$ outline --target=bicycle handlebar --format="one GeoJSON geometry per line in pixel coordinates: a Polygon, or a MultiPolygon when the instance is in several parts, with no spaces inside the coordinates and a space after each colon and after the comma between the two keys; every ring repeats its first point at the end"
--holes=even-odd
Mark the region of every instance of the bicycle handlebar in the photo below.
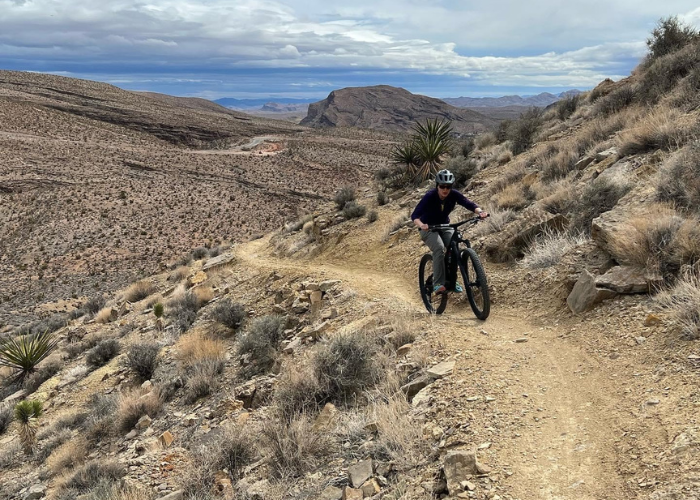
{"type": "MultiPolygon", "coordinates": [[[[456,223],[431,225],[429,226],[428,231],[434,231],[451,228],[455,229],[465,224],[469,224],[474,225],[485,219],[481,217],[477,216],[472,218],[461,221],[456,223]]],[[[486,218],[490,216],[489,213],[486,218]]]]}

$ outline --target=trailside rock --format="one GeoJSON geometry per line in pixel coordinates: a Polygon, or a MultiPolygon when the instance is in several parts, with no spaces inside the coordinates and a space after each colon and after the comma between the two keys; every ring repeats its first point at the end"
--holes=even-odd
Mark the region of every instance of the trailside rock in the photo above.
{"type": "Polygon", "coordinates": [[[35,484],[31,486],[26,494],[23,498],[23,500],[37,500],[42,498],[46,495],[47,488],[44,484],[38,483],[40,484],[35,484]]]}
{"type": "Polygon", "coordinates": [[[651,275],[646,270],[631,266],[616,266],[608,271],[602,276],[597,277],[595,281],[596,286],[606,288],[624,294],[649,293],[663,284],[663,278],[659,275],[651,275]]]}
{"type": "Polygon", "coordinates": [[[372,459],[366,459],[348,468],[348,476],[353,488],[359,488],[372,476],[373,472],[372,459]]]}
{"type": "Polygon", "coordinates": [[[339,488],[332,486],[328,486],[323,490],[317,500],[341,500],[344,491],[339,488]]]}
{"type": "Polygon", "coordinates": [[[418,392],[432,383],[433,379],[429,377],[421,377],[402,386],[401,389],[404,393],[408,401],[411,402],[412,400],[418,392]]]}
{"type": "Polygon", "coordinates": [[[451,374],[453,372],[455,365],[455,361],[444,361],[432,367],[427,370],[427,375],[434,379],[439,379],[451,374]]]}
{"type": "Polygon", "coordinates": [[[584,269],[570,294],[567,299],[567,304],[572,312],[578,314],[589,310],[595,305],[608,298],[611,298],[617,295],[617,292],[611,290],[598,288],[596,286],[596,278],[591,273],[584,269]]]}
{"type": "Polygon", "coordinates": [[[445,456],[443,462],[443,467],[447,483],[448,490],[451,495],[455,495],[462,490],[461,483],[468,480],[472,476],[479,474],[479,470],[475,451],[458,450],[449,452],[445,456]]]}

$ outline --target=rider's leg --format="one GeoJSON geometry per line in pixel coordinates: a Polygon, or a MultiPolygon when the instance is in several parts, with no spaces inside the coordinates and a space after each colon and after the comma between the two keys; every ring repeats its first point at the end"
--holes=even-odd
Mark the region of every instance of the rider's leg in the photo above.
{"type": "MultiPolygon", "coordinates": [[[[421,238],[431,251],[433,258],[433,285],[437,287],[445,284],[445,250],[446,246],[443,234],[433,231],[421,231],[421,238]]],[[[453,230],[449,230],[446,239],[447,243],[450,241],[453,230]]]]}

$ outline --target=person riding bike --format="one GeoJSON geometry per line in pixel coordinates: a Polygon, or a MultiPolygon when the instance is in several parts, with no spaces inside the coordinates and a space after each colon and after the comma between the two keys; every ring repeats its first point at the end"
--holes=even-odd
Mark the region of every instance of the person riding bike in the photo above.
{"type": "MultiPolygon", "coordinates": [[[[429,231],[429,225],[449,224],[449,215],[455,207],[458,204],[474,212],[482,218],[488,217],[488,213],[483,210],[475,203],[467,198],[460,192],[452,188],[456,177],[446,168],[437,173],[435,178],[436,188],[431,190],[426,193],[415,208],[411,216],[414,223],[420,230],[420,236],[422,240],[431,250],[433,257],[433,275],[434,293],[442,293],[446,292],[445,281],[445,251],[454,233],[454,229],[448,228],[437,231],[429,231]]],[[[460,283],[455,283],[454,291],[460,293],[464,291],[460,283]]]]}

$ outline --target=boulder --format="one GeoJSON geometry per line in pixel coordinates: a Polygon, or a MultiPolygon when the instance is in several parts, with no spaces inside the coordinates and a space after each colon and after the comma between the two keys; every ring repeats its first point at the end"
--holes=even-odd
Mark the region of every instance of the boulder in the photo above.
{"type": "Polygon", "coordinates": [[[372,477],[373,471],[372,459],[366,459],[348,468],[348,475],[350,483],[354,488],[360,488],[368,479],[372,477]]]}
{"type": "Polygon", "coordinates": [[[174,440],[174,436],[170,432],[166,430],[166,431],[162,433],[159,437],[159,441],[161,445],[165,448],[169,447],[172,443],[174,440]]]}
{"type": "Polygon", "coordinates": [[[401,389],[404,393],[408,401],[411,402],[412,400],[418,392],[429,385],[433,382],[433,378],[427,377],[422,377],[408,383],[401,387],[401,389]]]}
{"type": "Polygon", "coordinates": [[[184,490],[178,490],[176,491],[171,493],[165,496],[158,499],[159,500],[182,500],[184,497],[184,490]]]}
{"type": "Polygon", "coordinates": [[[48,488],[43,484],[39,483],[31,486],[23,498],[23,500],[38,500],[44,497],[48,488]]]}
{"type": "Polygon", "coordinates": [[[461,483],[466,481],[474,475],[482,474],[487,468],[478,463],[475,451],[457,450],[446,453],[443,462],[443,468],[447,482],[447,487],[450,494],[455,495],[462,490],[461,483]]]}
{"type": "Polygon", "coordinates": [[[222,267],[231,263],[235,260],[235,255],[231,254],[222,254],[218,256],[210,259],[206,263],[202,268],[203,272],[213,268],[222,267]]]}
{"type": "Polygon", "coordinates": [[[616,296],[617,292],[607,289],[596,287],[596,278],[591,273],[584,269],[570,294],[567,299],[567,304],[572,312],[578,314],[591,309],[597,304],[606,299],[616,296]]]}
{"type": "Polygon", "coordinates": [[[337,409],[332,403],[327,403],[317,417],[312,427],[314,431],[320,431],[328,429],[333,425],[337,418],[339,413],[337,409]]]}
{"type": "Polygon", "coordinates": [[[363,491],[361,489],[357,489],[346,486],[343,491],[342,496],[342,500],[362,500],[364,497],[363,491]]]}
{"type": "Polygon", "coordinates": [[[663,278],[659,275],[654,275],[643,269],[631,266],[616,266],[608,271],[602,276],[597,277],[595,281],[596,286],[612,290],[622,294],[649,293],[663,284],[663,278]]]}
{"type": "Polygon", "coordinates": [[[320,494],[317,500],[341,500],[344,491],[339,488],[332,486],[327,486],[320,494]]]}

